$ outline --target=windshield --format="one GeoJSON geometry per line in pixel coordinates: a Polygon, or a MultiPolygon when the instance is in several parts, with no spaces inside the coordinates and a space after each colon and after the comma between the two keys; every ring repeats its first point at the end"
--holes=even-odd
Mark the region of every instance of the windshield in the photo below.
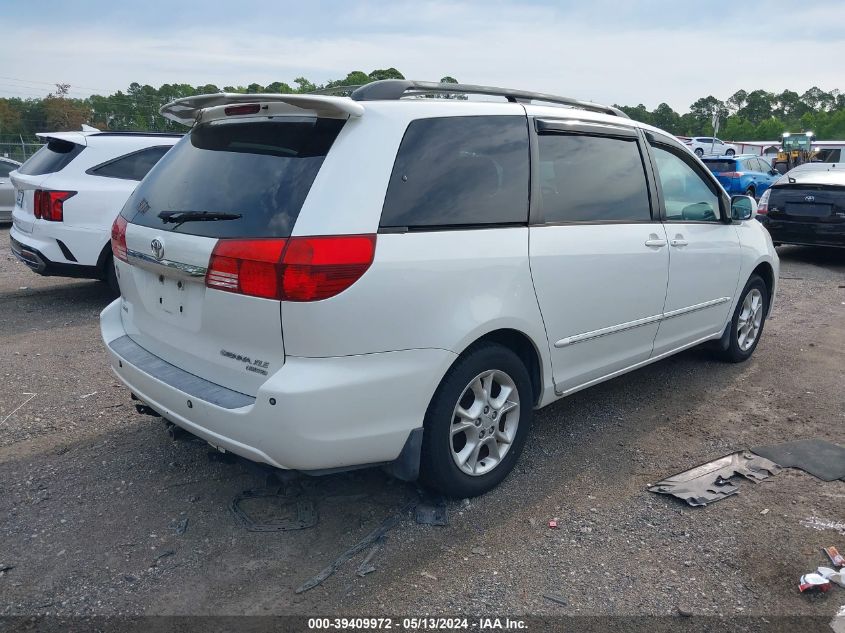
{"type": "Polygon", "coordinates": [[[168,153],[149,173],[125,204],[122,214],[129,222],[162,230],[211,237],[289,237],[306,197],[325,157],[343,125],[343,120],[308,117],[287,117],[280,119],[219,120],[198,125],[168,153]]]}

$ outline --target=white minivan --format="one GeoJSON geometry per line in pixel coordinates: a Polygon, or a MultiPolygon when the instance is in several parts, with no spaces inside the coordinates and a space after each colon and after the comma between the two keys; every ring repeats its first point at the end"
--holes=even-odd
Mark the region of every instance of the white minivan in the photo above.
{"type": "Polygon", "coordinates": [[[480,495],[500,482],[514,466],[529,432],[533,410],[579,390],[707,341],[728,361],[746,361],[758,343],[776,291],[778,259],[767,232],[754,218],[756,203],[746,196],[731,199],[697,158],[669,134],[631,120],[616,109],[555,96],[474,86],[386,79],[357,89],[349,97],[318,95],[210,95],[181,99],[161,108],[164,115],[194,127],[153,169],[127,201],[111,232],[121,296],[102,312],[101,327],[115,373],[147,408],[221,449],[275,467],[321,473],[376,464],[454,496],[480,495]],[[444,93],[485,94],[488,100],[420,98],[444,93]]]}

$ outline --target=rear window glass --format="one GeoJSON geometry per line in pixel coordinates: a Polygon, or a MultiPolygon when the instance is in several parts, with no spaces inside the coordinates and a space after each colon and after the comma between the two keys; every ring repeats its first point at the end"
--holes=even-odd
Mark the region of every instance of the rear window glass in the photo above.
{"type": "Polygon", "coordinates": [[[219,120],[198,125],[160,160],[126,202],[122,214],[133,223],[163,230],[217,238],[240,237],[286,237],[290,235],[301,208],[324,159],[343,125],[343,120],[308,117],[285,117],[277,120],[219,120]],[[219,218],[212,221],[173,221],[190,213],[194,217],[219,218]]]}
{"type": "Polygon", "coordinates": [[[83,151],[84,146],[57,139],[50,139],[47,144],[43,146],[19,168],[19,173],[26,175],[43,175],[57,172],[61,170],[83,151]]]}
{"type": "Polygon", "coordinates": [[[401,143],[387,190],[381,221],[381,227],[435,228],[439,227],[526,223],[528,218],[529,174],[529,154],[527,121],[524,116],[473,116],[420,119],[410,124],[401,143]]]}
{"type": "Polygon", "coordinates": [[[705,165],[713,172],[716,173],[729,172],[736,171],[735,165],[735,161],[731,160],[704,160],[705,165]]]}
{"type": "Polygon", "coordinates": [[[546,222],[638,222],[651,220],[651,210],[643,161],[636,141],[605,137],[562,134],[544,134],[539,136],[539,171],[541,208],[546,222]]]}
{"type": "Polygon", "coordinates": [[[150,170],[170,148],[170,146],[157,146],[134,152],[89,169],[87,173],[92,175],[138,181],[142,180],[150,170]]]}

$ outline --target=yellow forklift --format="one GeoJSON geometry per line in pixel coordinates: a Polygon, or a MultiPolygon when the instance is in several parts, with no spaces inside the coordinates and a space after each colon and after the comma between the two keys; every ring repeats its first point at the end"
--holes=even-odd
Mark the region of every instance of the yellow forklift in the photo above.
{"type": "Polygon", "coordinates": [[[807,132],[794,134],[787,132],[782,134],[782,145],[774,161],[773,167],[782,174],[797,166],[811,161],[814,154],[811,146],[814,136],[812,132],[807,132]]]}

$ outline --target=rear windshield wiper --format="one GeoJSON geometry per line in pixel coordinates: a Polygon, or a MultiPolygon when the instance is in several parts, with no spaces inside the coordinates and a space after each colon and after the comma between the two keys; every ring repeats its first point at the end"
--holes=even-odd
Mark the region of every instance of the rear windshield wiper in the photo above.
{"type": "Polygon", "coordinates": [[[164,224],[171,223],[181,224],[185,222],[196,221],[208,221],[231,220],[240,219],[243,214],[221,212],[201,211],[161,211],[158,216],[164,224]]]}

